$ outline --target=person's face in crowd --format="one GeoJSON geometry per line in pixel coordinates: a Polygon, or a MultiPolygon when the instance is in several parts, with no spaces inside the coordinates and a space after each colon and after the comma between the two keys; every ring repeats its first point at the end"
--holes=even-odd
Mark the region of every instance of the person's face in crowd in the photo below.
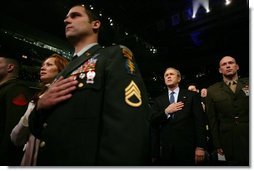
{"type": "Polygon", "coordinates": [[[7,75],[9,71],[10,73],[12,69],[13,70],[14,65],[12,64],[8,64],[5,58],[4,57],[0,57],[0,81],[3,80],[7,75]]]}
{"type": "Polygon", "coordinates": [[[196,87],[195,85],[190,85],[188,88],[189,91],[199,92],[199,91],[196,87]]]}
{"type": "Polygon", "coordinates": [[[70,9],[64,21],[65,25],[66,25],[65,30],[66,38],[71,40],[75,40],[82,37],[92,35],[94,31],[100,27],[100,23],[98,20],[92,21],[90,20],[88,14],[87,16],[86,9],[82,6],[74,6],[74,7],[70,9]]]}
{"type": "Polygon", "coordinates": [[[8,71],[7,70],[7,65],[5,59],[2,57],[0,57],[0,80],[6,75],[8,71]]]}
{"type": "Polygon", "coordinates": [[[207,90],[208,89],[204,88],[202,89],[201,90],[201,97],[206,97],[207,95],[207,90]]]}
{"type": "Polygon", "coordinates": [[[230,77],[236,75],[238,70],[239,70],[239,67],[234,58],[233,58],[229,56],[226,56],[222,58],[219,65],[220,67],[219,66],[219,71],[222,75],[226,77],[230,77]]]}
{"type": "Polygon", "coordinates": [[[47,59],[43,62],[43,63],[41,67],[40,74],[40,80],[45,83],[48,83],[52,82],[55,77],[59,72],[58,73],[58,69],[55,63],[56,58],[49,58],[47,59]]]}
{"type": "Polygon", "coordinates": [[[167,69],[164,74],[164,81],[167,87],[172,88],[173,88],[177,87],[179,83],[181,80],[180,76],[178,75],[176,70],[174,69],[170,69],[172,68],[168,69],[167,69]]]}

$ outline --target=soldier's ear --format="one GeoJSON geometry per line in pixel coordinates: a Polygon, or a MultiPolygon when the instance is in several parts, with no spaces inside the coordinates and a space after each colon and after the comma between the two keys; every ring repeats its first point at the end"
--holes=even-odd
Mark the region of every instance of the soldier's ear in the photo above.
{"type": "Polygon", "coordinates": [[[9,64],[8,63],[7,68],[8,73],[13,72],[15,66],[13,65],[15,64],[9,64]]]}
{"type": "Polygon", "coordinates": [[[239,70],[239,66],[240,65],[236,64],[237,72],[239,70]]]}
{"type": "Polygon", "coordinates": [[[101,24],[102,23],[98,20],[94,20],[96,21],[92,21],[92,23],[93,27],[92,25],[93,29],[99,30],[98,29],[100,28],[101,24]]]}
{"type": "Polygon", "coordinates": [[[219,67],[218,71],[219,69],[219,73],[222,73],[221,69],[219,67]]]}

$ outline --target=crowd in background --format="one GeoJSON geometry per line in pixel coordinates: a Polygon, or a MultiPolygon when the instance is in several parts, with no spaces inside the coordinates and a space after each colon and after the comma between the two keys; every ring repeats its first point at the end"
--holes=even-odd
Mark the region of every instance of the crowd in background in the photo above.
{"type": "Polygon", "coordinates": [[[97,41],[101,24],[96,15],[84,5],[75,5],[69,10],[64,21],[65,25],[66,37],[72,44],[75,50],[72,60],[68,63],[66,59],[56,54],[50,56],[43,61],[39,73],[41,81],[37,90],[32,90],[18,77],[20,65],[13,59],[9,49],[0,53],[0,165],[15,166],[21,165],[56,166],[167,166],[195,166],[214,165],[237,166],[249,166],[249,79],[238,77],[239,65],[233,56],[222,56],[218,64],[218,70],[223,80],[199,91],[196,86],[181,87],[182,76],[178,69],[172,67],[166,68],[163,76],[166,89],[159,97],[152,99],[153,103],[149,103],[146,87],[143,81],[132,51],[123,45],[116,45],[108,47],[101,47],[97,41]]]}

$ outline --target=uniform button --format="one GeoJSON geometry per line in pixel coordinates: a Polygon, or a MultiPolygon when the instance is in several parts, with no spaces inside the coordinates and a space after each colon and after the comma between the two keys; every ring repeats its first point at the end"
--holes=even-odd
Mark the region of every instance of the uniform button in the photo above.
{"type": "Polygon", "coordinates": [[[47,123],[44,123],[43,126],[45,129],[47,127],[47,123]]]}
{"type": "Polygon", "coordinates": [[[41,141],[39,146],[42,148],[43,147],[46,145],[45,141],[41,141]]]}
{"type": "Polygon", "coordinates": [[[80,88],[84,86],[84,84],[83,83],[79,83],[78,86],[80,88]]]}
{"type": "Polygon", "coordinates": [[[234,117],[235,121],[235,124],[238,125],[239,123],[239,117],[237,116],[234,117]]]}

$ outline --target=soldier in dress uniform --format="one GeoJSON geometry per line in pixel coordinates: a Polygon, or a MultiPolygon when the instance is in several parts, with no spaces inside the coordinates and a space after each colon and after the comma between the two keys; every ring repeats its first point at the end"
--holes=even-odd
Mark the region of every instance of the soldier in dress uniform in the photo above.
{"type": "Polygon", "coordinates": [[[18,79],[19,71],[19,64],[12,53],[11,55],[10,50],[3,47],[1,47],[0,52],[0,165],[11,166],[19,166],[23,155],[23,149],[22,151],[23,146],[17,147],[11,142],[10,135],[13,127],[18,123],[20,118],[26,110],[29,101],[32,94],[32,92],[24,82],[18,79]]]}
{"type": "Polygon", "coordinates": [[[68,165],[68,166],[79,165],[83,166],[88,165],[109,165],[128,166],[147,165],[150,156],[149,151],[149,125],[150,113],[145,86],[143,82],[132,52],[126,47],[117,45],[105,48],[102,48],[98,43],[98,34],[101,23],[98,17],[85,5],[76,5],[70,9],[64,21],[66,25],[66,36],[74,46],[76,58],[59,74],[58,78],[38,101],[36,109],[31,114],[29,118],[29,126],[33,134],[42,140],[39,148],[37,165],[55,165],[59,166],[68,165]]]}
{"type": "Polygon", "coordinates": [[[223,81],[216,83],[208,88],[206,100],[206,109],[210,126],[210,130],[212,135],[214,147],[219,156],[218,160],[226,160],[225,165],[249,165],[249,78],[239,78],[237,71],[239,70],[239,66],[234,58],[230,56],[224,56],[219,63],[219,71],[222,75],[223,81]]]}

